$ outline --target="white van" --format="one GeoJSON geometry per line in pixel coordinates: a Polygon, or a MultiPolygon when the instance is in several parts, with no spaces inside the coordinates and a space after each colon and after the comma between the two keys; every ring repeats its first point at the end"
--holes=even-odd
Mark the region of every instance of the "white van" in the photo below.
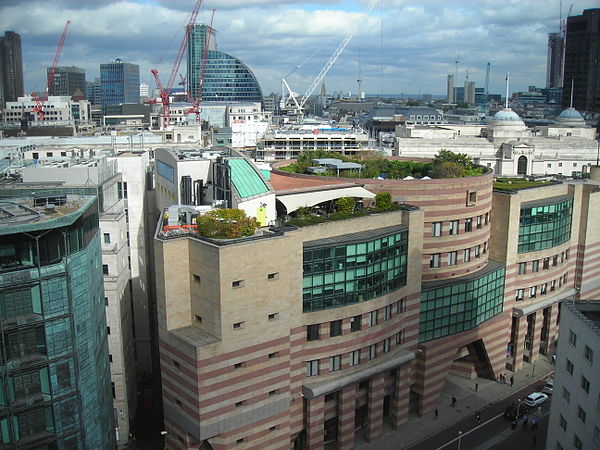
{"type": "Polygon", "coordinates": [[[544,393],[551,395],[553,394],[553,378],[549,378],[551,379],[548,379],[546,384],[542,391],[544,393]]]}

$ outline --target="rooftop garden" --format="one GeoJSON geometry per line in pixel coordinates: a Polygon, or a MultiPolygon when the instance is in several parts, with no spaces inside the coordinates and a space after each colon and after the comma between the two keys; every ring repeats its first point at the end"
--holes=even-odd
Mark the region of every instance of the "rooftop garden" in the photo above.
{"type": "Polygon", "coordinates": [[[252,236],[260,226],[256,218],[251,217],[247,217],[243,210],[226,208],[209,211],[197,217],[196,221],[198,232],[201,236],[217,239],[228,239],[252,236]]]}
{"type": "MultiPolygon", "coordinates": [[[[372,178],[403,179],[409,176],[416,178],[422,178],[426,176],[433,178],[457,178],[481,175],[485,173],[486,168],[474,164],[466,154],[459,154],[446,150],[442,150],[429,162],[407,161],[390,160],[378,155],[369,155],[350,157],[338,153],[318,150],[301,153],[295,163],[279,168],[283,171],[304,174],[309,173],[309,168],[315,166],[314,159],[334,158],[346,162],[361,164],[364,167],[360,170],[355,169],[339,171],[339,177],[350,178],[372,178]]],[[[325,176],[334,177],[338,176],[334,169],[327,168],[315,176],[325,176]]]]}
{"type": "Polygon", "coordinates": [[[552,182],[546,181],[530,181],[526,179],[518,178],[495,178],[493,184],[493,190],[507,191],[524,189],[543,186],[547,185],[552,184],[552,182]]]}

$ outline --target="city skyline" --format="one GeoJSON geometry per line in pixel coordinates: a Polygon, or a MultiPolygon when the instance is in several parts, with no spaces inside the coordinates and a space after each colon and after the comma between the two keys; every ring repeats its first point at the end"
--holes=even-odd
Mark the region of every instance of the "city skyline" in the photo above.
{"type": "MultiPolygon", "coordinates": [[[[258,78],[264,94],[281,91],[281,78],[294,71],[287,79],[292,89],[302,94],[347,33],[360,23],[360,28],[325,79],[328,93],[335,91],[357,95],[359,72],[363,80],[361,89],[368,94],[428,93],[438,95],[446,93],[446,75],[457,73],[455,85],[462,86],[467,78],[483,88],[487,61],[491,62],[490,92],[503,93],[505,73],[511,71],[511,92],[527,90],[528,85],[545,86],[548,32],[559,32],[560,1],[514,1],[499,5],[491,1],[453,3],[450,7],[438,1],[379,0],[367,18],[363,12],[368,0],[346,1],[205,0],[196,22],[209,23],[212,8],[217,8],[214,23],[218,48],[244,61],[258,78]]],[[[100,65],[117,58],[139,65],[141,81],[155,87],[150,71],[157,68],[164,83],[168,79],[188,15],[194,5],[194,0],[163,0],[91,1],[58,0],[51,5],[37,0],[5,0],[0,7],[0,29],[14,31],[22,37],[25,92],[44,91],[47,66],[51,65],[58,40],[67,19],[72,21],[59,62],[60,66],[74,65],[85,69],[87,81],[98,77],[100,65]]],[[[574,1],[571,16],[597,5],[593,0],[574,1]]]]}

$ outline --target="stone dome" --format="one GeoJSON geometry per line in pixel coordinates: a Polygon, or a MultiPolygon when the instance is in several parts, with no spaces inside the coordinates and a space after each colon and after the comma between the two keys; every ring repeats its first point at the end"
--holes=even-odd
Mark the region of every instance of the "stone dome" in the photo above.
{"type": "Polygon", "coordinates": [[[495,121],[503,121],[522,122],[522,121],[518,115],[518,114],[513,111],[509,108],[505,108],[505,109],[499,111],[493,116],[492,120],[495,121]]]}
{"type": "Polygon", "coordinates": [[[506,108],[497,112],[491,119],[487,128],[488,131],[492,131],[494,135],[515,136],[522,136],[520,135],[528,129],[520,117],[510,108],[506,108]]]}
{"type": "Polygon", "coordinates": [[[574,108],[571,107],[561,112],[555,121],[555,126],[570,127],[586,127],[585,121],[582,115],[574,108]]]}

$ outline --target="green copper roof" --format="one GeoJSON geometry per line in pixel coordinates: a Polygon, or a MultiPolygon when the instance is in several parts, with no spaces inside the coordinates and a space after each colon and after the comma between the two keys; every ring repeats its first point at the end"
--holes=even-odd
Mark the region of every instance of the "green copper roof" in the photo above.
{"type": "Polygon", "coordinates": [[[228,164],[230,168],[231,180],[240,197],[245,198],[264,193],[269,191],[269,189],[263,180],[246,159],[229,159],[228,164]]]}

